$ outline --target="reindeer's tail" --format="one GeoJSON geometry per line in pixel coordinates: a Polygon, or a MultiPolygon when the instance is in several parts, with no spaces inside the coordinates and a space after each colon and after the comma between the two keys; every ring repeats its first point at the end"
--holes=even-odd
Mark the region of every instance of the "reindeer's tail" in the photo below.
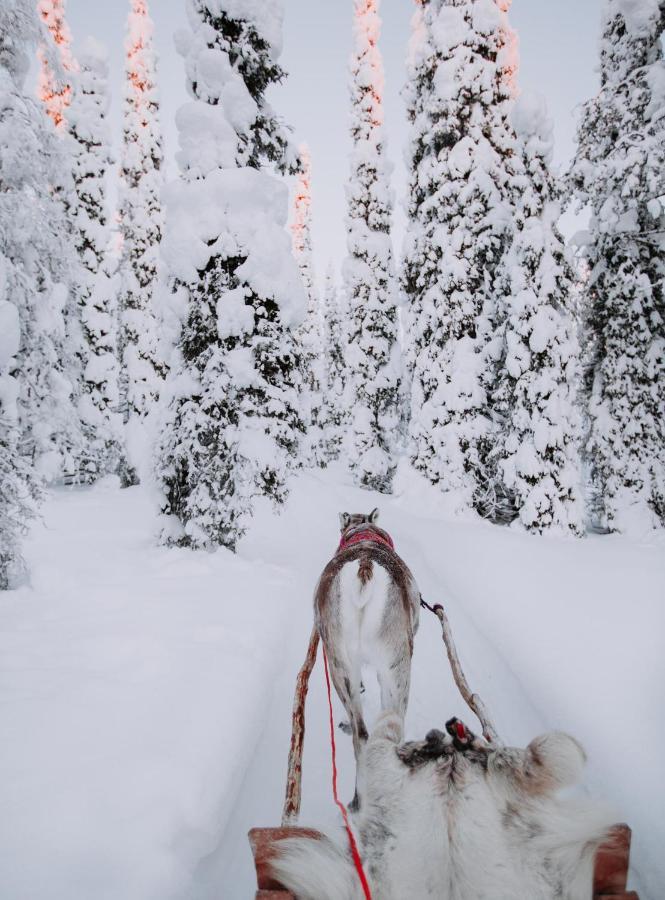
{"type": "Polygon", "coordinates": [[[373,573],[373,563],[371,557],[367,554],[361,555],[359,560],[358,577],[361,584],[361,588],[366,586],[367,583],[372,579],[373,573]]]}
{"type": "Polygon", "coordinates": [[[299,838],[290,839],[280,842],[278,855],[270,861],[271,869],[277,879],[300,900],[363,900],[363,892],[358,880],[355,870],[346,850],[339,846],[332,840],[324,836],[318,840],[299,838]]]}

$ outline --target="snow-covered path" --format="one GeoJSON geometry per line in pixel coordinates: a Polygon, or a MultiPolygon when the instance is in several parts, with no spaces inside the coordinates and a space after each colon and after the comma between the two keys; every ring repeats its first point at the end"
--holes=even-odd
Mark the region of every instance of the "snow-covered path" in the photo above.
{"type": "MultiPolygon", "coordinates": [[[[252,896],[253,872],[245,832],[251,826],[280,821],[293,687],[311,629],[311,593],[318,574],[337,542],[337,512],[381,506],[381,519],[412,568],[426,597],[446,602],[469,681],[488,704],[505,741],[523,744],[544,728],[562,727],[582,739],[590,753],[589,785],[617,805],[617,815],[634,825],[641,900],[657,900],[665,869],[659,855],[665,794],[659,768],[659,746],[665,737],[662,710],[665,567],[663,547],[633,544],[620,539],[540,540],[476,522],[445,522],[438,515],[436,493],[408,477],[394,498],[373,496],[345,484],[338,472],[300,476],[282,517],[263,508],[237,556],[157,549],[152,542],[152,513],[143,490],[120,491],[110,483],[91,490],[56,493],[30,542],[32,585],[0,599],[0,691],[6,735],[0,745],[1,790],[0,896],[5,900],[240,900],[252,896]]],[[[417,737],[455,713],[476,725],[455,690],[444,659],[438,624],[425,613],[417,636],[408,733],[417,737]]],[[[316,666],[309,696],[302,821],[316,825],[333,821],[325,698],[321,668],[316,666]]],[[[339,736],[344,793],[350,797],[353,770],[349,739],[339,736]]]]}

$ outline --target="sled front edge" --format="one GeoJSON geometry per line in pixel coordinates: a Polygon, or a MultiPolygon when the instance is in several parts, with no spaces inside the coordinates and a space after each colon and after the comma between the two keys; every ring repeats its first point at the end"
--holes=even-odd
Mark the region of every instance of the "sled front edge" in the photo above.
{"type": "MultiPolygon", "coordinates": [[[[596,856],[594,876],[593,900],[639,900],[637,892],[627,890],[631,837],[631,830],[627,824],[618,824],[613,828],[607,841],[600,846],[596,856]]],[[[279,841],[294,837],[304,837],[316,840],[321,838],[320,833],[312,829],[296,827],[278,827],[276,828],[255,828],[250,830],[249,839],[256,867],[258,889],[255,900],[293,900],[293,895],[287,891],[272,877],[270,863],[275,854],[279,841]]]]}

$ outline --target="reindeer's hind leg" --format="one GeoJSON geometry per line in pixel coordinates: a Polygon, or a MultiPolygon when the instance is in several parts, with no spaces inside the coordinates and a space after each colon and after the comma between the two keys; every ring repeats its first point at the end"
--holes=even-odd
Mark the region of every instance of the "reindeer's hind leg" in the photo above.
{"type": "Polygon", "coordinates": [[[406,714],[410,685],[411,655],[407,646],[403,646],[395,655],[392,660],[386,661],[385,665],[377,668],[377,677],[379,684],[381,696],[381,709],[383,713],[396,713],[403,721],[406,714]]]}

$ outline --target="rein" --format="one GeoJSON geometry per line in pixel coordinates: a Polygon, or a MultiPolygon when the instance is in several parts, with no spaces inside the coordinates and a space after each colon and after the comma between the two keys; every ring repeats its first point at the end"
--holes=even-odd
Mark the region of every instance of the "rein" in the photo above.
{"type": "Polygon", "coordinates": [[[335,739],[331,687],[327,657],[325,649],[322,645],[329,712],[329,720],[332,762],[332,778],[333,798],[342,815],[347,834],[353,862],[366,900],[372,900],[371,891],[363,867],[359,851],[349,820],[346,808],[338,796],[337,785],[336,744],[335,739]]]}

